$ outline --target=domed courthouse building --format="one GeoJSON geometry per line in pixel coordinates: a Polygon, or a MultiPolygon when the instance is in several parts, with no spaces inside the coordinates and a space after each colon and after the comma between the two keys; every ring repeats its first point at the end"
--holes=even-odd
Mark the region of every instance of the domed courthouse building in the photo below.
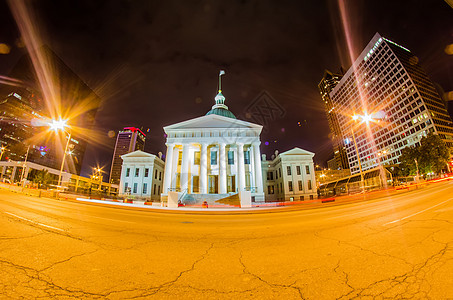
{"type": "Polygon", "coordinates": [[[240,197],[249,197],[251,202],[264,202],[263,180],[260,149],[260,134],[263,126],[237,119],[225,104],[225,98],[219,88],[219,92],[215,98],[215,103],[210,111],[204,116],[164,127],[167,137],[166,146],[167,146],[163,188],[161,196],[162,202],[173,203],[169,198],[169,193],[175,192],[180,201],[197,203],[203,201],[214,203],[220,199],[231,197],[238,193],[240,197]]]}

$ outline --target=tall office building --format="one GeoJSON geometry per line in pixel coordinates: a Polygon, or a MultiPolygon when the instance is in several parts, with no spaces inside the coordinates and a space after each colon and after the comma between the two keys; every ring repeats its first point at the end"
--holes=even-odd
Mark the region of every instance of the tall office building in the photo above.
{"type": "Polygon", "coordinates": [[[369,43],[329,95],[332,101],[332,110],[336,111],[341,132],[346,145],[346,151],[349,165],[352,174],[359,172],[359,162],[364,170],[375,168],[379,163],[386,164],[398,164],[401,151],[406,146],[418,145],[421,138],[431,132],[437,134],[446,142],[449,147],[453,147],[453,124],[444,104],[430,79],[419,63],[417,57],[406,48],[381,36],[377,32],[369,43]],[[352,119],[353,114],[371,117],[380,116],[380,121],[357,122],[352,119]]]}
{"type": "Polygon", "coordinates": [[[119,184],[120,180],[121,172],[122,161],[121,156],[128,153],[138,150],[144,150],[145,140],[146,136],[139,128],[131,127],[127,127],[122,130],[124,131],[119,131],[116,142],[112,161],[110,174],[110,178],[109,182],[115,184],[119,184]]]}
{"type": "Polygon", "coordinates": [[[343,75],[341,74],[336,74],[328,70],[325,70],[323,77],[318,85],[319,92],[320,92],[322,100],[324,104],[328,121],[329,126],[331,133],[331,137],[334,155],[333,161],[332,159],[329,168],[333,167],[333,169],[349,169],[349,167],[344,140],[342,136],[340,126],[338,120],[337,111],[333,107],[332,101],[330,97],[330,93],[339,82],[343,75]]]}
{"type": "MultiPolygon", "coordinates": [[[[0,128],[5,134],[0,134],[0,142],[7,147],[10,158],[14,160],[23,160],[26,154],[28,146],[30,146],[28,160],[40,164],[59,170],[62,160],[62,148],[61,144],[65,145],[66,139],[62,134],[63,142],[57,144],[55,134],[45,136],[41,134],[42,140],[36,140],[36,132],[44,130],[44,126],[34,126],[32,119],[48,120],[54,112],[60,110],[62,119],[73,116],[68,122],[69,125],[79,128],[90,129],[94,126],[95,116],[101,99],[47,46],[43,46],[39,49],[51,67],[52,75],[55,79],[56,84],[53,88],[58,99],[45,99],[35,70],[29,55],[24,55],[13,68],[10,74],[11,81],[0,86],[0,103],[2,110],[0,128]],[[55,107],[49,102],[55,102],[59,107],[55,107]]],[[[68,147],[71,153],[65,161],[64,171],[76,174],[80,173],[87,142],[80,130],[72,130],[71,135],[71,140],[68,147]]]]}

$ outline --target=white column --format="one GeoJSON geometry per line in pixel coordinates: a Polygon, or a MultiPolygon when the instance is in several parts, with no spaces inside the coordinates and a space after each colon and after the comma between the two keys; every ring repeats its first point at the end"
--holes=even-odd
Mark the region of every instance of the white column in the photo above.
{"type": "Polygon", "coordinates": [[[263,185],[262,172],[262,168],[260,150],[259,145],[260,147],[260,142],[255,142],[257,143],[253,143],[254,158],[255,178],[255,184],[257,188],[257,193],[263,193],[263,185]]]}
{"type": "Polygon", "coordinates": [[[185,191],[188,187],[189,173],[189,144],[184,144],[183,146],[181,170],[181,191],[185,191]]]}
{"type": "Polygon", "coordinates": [[[237,143],[238,151],[238,177],[239,187],[239,191],[244,191],[245,185],[245,174],[244,155],[244,144],[240,143],[237,143]]]}
{"type": "Polygon", "coordinates": [[[227,193],[227,183],[226,166],[225,143],[220,143],[219,146],[220,157],[219,158],[219,194],[223,194],[227,193]]]}
{"type": "Polygon", "coordinates": [[[163,187],[164,185],[163,192],[165,194],[167,194],[171,185],[172,172],[173,156],[174,148],[175,144],[167,144],[167,148],[165,165],[164,180],[163,187]]]}
{"type": "Polygon", "coordinates": [[[207,194],[207,149],[208,145],[206,144],[201,144],[200,163],[200,175],[199,179],[200,185],[200,193],[205,194],[207,194]]]}

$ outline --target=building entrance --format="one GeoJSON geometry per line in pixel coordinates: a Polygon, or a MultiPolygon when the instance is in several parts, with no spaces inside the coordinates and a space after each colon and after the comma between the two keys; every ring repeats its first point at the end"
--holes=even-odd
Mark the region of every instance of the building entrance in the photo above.
{"type": "Polygon", "coordinates": [[[209,175],[208,178],[208,193],[213,194],[218,194],[218,175],[209,175]]]}
{"type": "Polygon", "coordinates": [[[230,175],[232,176],[227,176],[227,192],[236,192],[236,184],[235,179],[236,181],[235,175],[230,175]]]}

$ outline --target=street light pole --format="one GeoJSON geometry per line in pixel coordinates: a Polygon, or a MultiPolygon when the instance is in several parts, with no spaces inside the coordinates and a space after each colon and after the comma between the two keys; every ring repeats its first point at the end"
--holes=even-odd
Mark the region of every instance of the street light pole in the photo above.
{"type": "Polygon", "coordinates": [[[62,176],[63,169],[64,167],[65,159],[69,145],[71,137],[71,132],[68,132],[68,137],[67,141],[63,155],[60,171],[59,175],[58,184],[58,188],[60,187],[62,176]]]}
{"type": "Polygon", "coordinates": [[[24,161],[24,163],[22,169],[21,178],[20,182],[22,183],[22,186],[24,186],[25,182],[23,182],[24,178],[25,170],[28,157],[29,153],[30,145],[28,145],[26,155],[24,161]]]}
{"type": "Polygon", "coordinates": [[[353,127],[352,125],[351,127],[351,131],[353,139],[353,140],[355,147],[357,158],[359,166],[360,173],[361,179],[361,188],[364,193],[364,179],[361,162],[358,149],[354,132],[353,127]]]}
{"type": "Polygon", "coordinates": [[[0,162],[1,160],[1,159],[5,150],[6,150],[6,148],[2,146],[0,149],[1,150],[0,155],[0,162]]]}

